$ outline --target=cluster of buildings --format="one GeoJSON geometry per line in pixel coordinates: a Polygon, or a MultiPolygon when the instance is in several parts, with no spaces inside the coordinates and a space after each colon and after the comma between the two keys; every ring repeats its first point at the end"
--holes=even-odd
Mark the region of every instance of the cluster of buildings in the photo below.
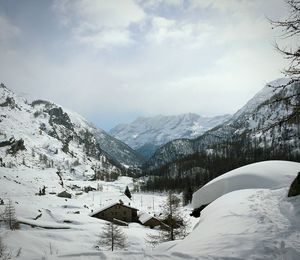
{"type": "Polygon", "coordinates": [[[90,213],[90,216],[112,222],[119,225],[128,226],[128,223],[133,222],[139,223],[145,226],[152,228],[157,227],[163,228],[167,228],[169,227],[157,218],[145,212],[139,212],[138,214],[139,209],[130,206],[130,202],[127,206],[121,199],[120,201],[106,206],[90,213]]]}

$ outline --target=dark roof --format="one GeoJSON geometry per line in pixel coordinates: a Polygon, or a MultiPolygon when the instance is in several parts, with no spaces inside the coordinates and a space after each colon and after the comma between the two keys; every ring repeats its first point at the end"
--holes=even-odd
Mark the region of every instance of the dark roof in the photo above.
{"type": "Polygon", "coordinates": [[[90,213],[89,216],[92,216],[99,213],[104,211],[117,205],[123,206],[131,209],[136,210],[138,211],[139,210],[128,205],[123,204],[119,202],[115,202],[115,203],[107,205],[101,208],[90,213]]]}
{"type": "Polygon", "coordinates": [[[72,195],[65,190],[66,191],[63,191],[56,195],[59,197],[71,198],[72,195]]]}

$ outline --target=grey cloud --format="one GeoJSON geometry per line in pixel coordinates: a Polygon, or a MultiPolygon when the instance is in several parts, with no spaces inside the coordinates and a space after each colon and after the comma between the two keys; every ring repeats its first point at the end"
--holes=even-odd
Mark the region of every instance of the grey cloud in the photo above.
{"type": "MultiPolygon", "coordinates": [[[[2,44],[0,51],[0,80],[19,92],[25,92],[34,97],[49,99],[76,111],[93,120],[98,125],[108,128],[118,121],[128,120],[139,115],[172,114],[192,112],[210,115],[225,113],[233,113],[270,80],[281,76],[280,70],[286,65],[281,56],[273,50],[272,43],[278,33],[272,31],[266,18],[270,14],[275,17],[283,17],[281,0],[267,1],[240,1],[236,0],[224,1],[175,1],[169,4],[158,2],[149,9],[150,3],[147,8],[144,1],[122,1],[126,8],[122,8],[113,1],[64,1],[54,1],[47,11],[53,13],[60,22],[52,27],[51,41],[42,42],[42,32],[48,37],[46,27],[44,32],[39,31],[39,45],[29,51],[21,46],[13,44],[2,44]],[[167,9],[171,12],[180,9],[173,17],[163,15],[167,9]],[[47,47],[55,44],[55,52],[47,47]]],[[[0,31],[4,23],[7,33],[6,39],[14,43],[28,33],[25,27],[18,28],[14,22],[14,15],[0,15],[0,31]]],[[[25,18],[32,19],[29,12],[25,18]]]]}

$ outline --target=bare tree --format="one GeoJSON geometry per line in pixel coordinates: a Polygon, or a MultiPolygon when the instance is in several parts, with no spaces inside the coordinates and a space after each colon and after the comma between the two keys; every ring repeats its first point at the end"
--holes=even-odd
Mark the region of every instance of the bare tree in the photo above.
{"type": "Polygon", "coordinates": [[[147,234],[146,242],[153,247],[162,242],[172,241],[178,239],[183,239],[188,233],[187,231],[189,224],[187,220],[184,216],[179,210],[180,204],[180,199],[176,195],[171,192],[169,192],[168,196],[165,202],[161,205],[162,211],[161,218],[164,224],[161,228],[158,235],[147,234]]]}
{"type": "Polygon", "coordinates": [[[16,217],[15,210],[14,206],[11,200],[9,199],[4,211],[3,215],[3,219],[9,229],[12,230],[18,229],[19,225],[19,224],[16,217]]]}
{"type": "Polygon", "coordinates": [[[117,248],[118,249],[122,249],[126,248],[127,240],[126,236],[118,226],[112,223],[107,223],[103,231],[100,235],[100,239],[98,243],[99,248],[100,246],[112,251],[113,251],[117,248]]]}
{"type": "Polygon", "coordinates": [[[275,123],[270,125],[269,129],[277,125],[289,122],[289,123],[297,121],[298,123],[300,112],[300,44],[300,0],[285,0],[286,3],[289,9],[289,15],[286,19],[278,21],[270,20],[273,29],[278,29],[282,31],[281,39],[290,40],[289,46],[280,46],[276,41],[275,45],[275,49],[282,54],[285,59],[289,61],[288,67],[283,70],[284,75],[290,79],[284,84],[278,86],[274,86],[270,85],[275,90],[281,90],[274,100],[271,101],[271,103],[281,103],[288,108],[292,110],[284,116],[278,118],[275,123]],[[288,92],[287,89],[291,89],[288,92]]]}

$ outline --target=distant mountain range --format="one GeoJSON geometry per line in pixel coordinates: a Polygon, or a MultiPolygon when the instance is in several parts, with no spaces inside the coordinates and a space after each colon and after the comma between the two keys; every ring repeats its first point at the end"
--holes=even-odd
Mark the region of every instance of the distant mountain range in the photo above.
{"type": "MultiPolygon", "coordinates": [[[[188,139],[184,138],[171,141],[157,149],[155,153],[144,165],[144,171],[152,171],[160,168],[165,165],[168,165],[169,169],[179,169],[175,162],[180,159],[180,163],[184,163],[184,158],[199,153],[213,154],[225,156],[231,151],[237,151],[242,152],[246,155],[251,150],[267,149],[272,153],[299,154],[300,150],[300,123],[299,118],[295,118],[293,122],[288,122],[282,125],[280,124],[269,129],[267,128],[276,121],[277,117],[288,116],[292,111],[293,107],[286,107],[284,102],[275,102],[279,98],[284,98],[299,92],[300,86],[296,84],[284,88],[274,89],[267,85],[278,86],[286,83],[289,79],[278,79],[268,84],[250,100],[227,121],[217,126],[194,139],[188,139]]],[[[190,170],[194,166],[190,166],[184,170],[190,170]]],[[[201,167],[201,163],[197,162],[197,167],[201,167]]],[[[164,168],[166,173],[168,171],[164,168]]]]}
{"type": "MultiPolygon", "coordinates": [[[[229,151],[237,151],[235,146],[239,146],[239,151],[246,152],[253,147],[293,152],[299,152],[300,143],[299,139],[300,133],[299,119],[261,132],[278,117],[290,114],[292,107],[287,107],[282,103],[274,102],[277,98],[292,95],[299,90],[299,86],[293,85],[283,89],[274,89],[266,86],[233,115],[225,115],[214,117],[204,117],[192,113],[173,116],[140,117],[130,124],[122,124],[115,127],[108,133],[90,123],[81,116],[49,101],[39,100],[29,103],[23,98],[1,84],[0,91],[0,164],[6,167],[15,167],[22,166],[43,168],[50,167],[69,169],[76,167],[81,167],[83,172],[88,171],[94,172],[122,174],[130,169],[142,170],[147,173],[167,165],[173,165],[173,170],[178,168],[176,161],[198,153],[215,154],[225,154],[229,151]]],[[[280,79],[269,83],[276,86],[286,83],[287,79],[280,79]]],[[[191,170],[189,165],[185,170],[191,170]]]]}
{"type": "Polygon", "coordinates": [[[187,138],[191,139],[199,136],[210,129],[230,119],[231,115],[224,115],[212,117],[205,117],[192,113],[169,116],[160,115],[152,117],[140,117],[131,123],[129,124],[120,124],[109,131],[111,135],[127,144],[146,158],[148,158],[153,155],[157,148],[165,144],[170,141],[181,138],[187,138]]]}

